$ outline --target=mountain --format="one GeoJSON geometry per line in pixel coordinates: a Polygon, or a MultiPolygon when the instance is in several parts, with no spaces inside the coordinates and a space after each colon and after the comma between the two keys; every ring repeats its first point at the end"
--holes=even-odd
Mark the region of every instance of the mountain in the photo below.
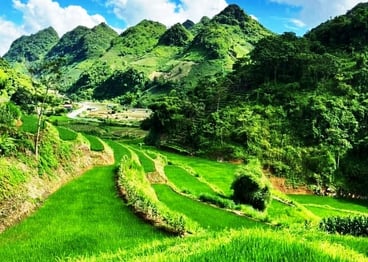
{"type": "Polygon", "coordinates": [[[166,30],[166,27],[160,23],[147,20],[143,20],[135,26],[129,28],[125,31],[117,38],[113,41],[109,52],[118,52],[119,56],[134,55],[142,55],[153,49],[157,45],[159,38],[163,35],[166,30]]]}
{"type": "Polygon", "coordinates": [[[306,37],[312,40],[318,41],[324,45],[330,48],[346,50],[361,50],[368,47],[368,25],[367,21],[368,15],[368,3],[360,3],[345,14],[329,20],[316,27],[306,34],[306,37]]]}
{"type": "Polygon", "coordinates": [[[104,23],[103,23],[91,29],[87,28],[88,27],[79,26],[73,30],[65,34],[60,40],[47,54],[47,59],[53,59],[57,57],[67,57],[68,63],[70,64],[82,61],[87,59],[99,57],[102,54],[110,47],[111,42],[118,34],[104,23]]]}
{"type": "MultiPolygon", "coordinates": [[[[130,75],[129,70],[133,69],[145,79],[152,81],[159,79],[165,81],[180,83],[187,88],[193,87],[202,79],[231,71],[233,65],[238,59],[246,56],[258,40],[272,33],[246,14],[237,5],[230,5],[220,13],[212,19],[204,16],[199,23],[195,24],[189,20],[182,24],[177,24],[169,28],[160,23],[147,20],[142,21],[136,25],[129,28],[119,35],[105,24],[99,25],[92,29],[80,26],[64,35],[44,52],[44,63],[33,63],[33,68],[39,69],[36,75],[40,76],[49,74],[43,68],[48,66],[46,62],[59,61],[59,80],[56,84],[60,85],[59,89],[67,91],[69,95],[75,94],[87,98],[92,98],[95,89],[101,90],[100,85],[105,86],[108,79],[121,79],[121,77],[130,75]]],[[[153,92],[162,92],[160,84],[148,82],[147,91],[142,94],[148,96],[153,92]]],[[[117,91],[113,93],[124,95],[124,92],[117,91]]],[[[99,95],[105,93],[98,91],[99,95]]],[[[28,48],[27,42],[24,46],[28,48]]]]}
{"type": "Polygon", "coordinates": [[[23,36],[13,42],[9,50],[3,57],[6,61],[24,63],[37,61],[43,59],[47,53],[52,47],[58,43],[59,37],[56,31],[51,27],[50,27],[29,36],[23,36]]]}
{"type": "Polygon", "coordinates": [[[189,31],[181,24],[177,23],[165,32],[161,37],[158,44],[172,46],[170,45],[177,46],[184,46],[189,43],[192,39],[193,37],[189,31]]]}

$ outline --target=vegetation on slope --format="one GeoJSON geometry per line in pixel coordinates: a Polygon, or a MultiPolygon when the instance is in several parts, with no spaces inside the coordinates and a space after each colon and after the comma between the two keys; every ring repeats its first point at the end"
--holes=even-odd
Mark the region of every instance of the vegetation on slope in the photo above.
{"type": "Polygon", "coordinates": [[[43,59],[49,50],[59,41],[59,37],[56,31],[51,27],[49,27],[35,34],[28,36],[23,36],[14,41],[8,51],[8,52],[2,57],[8,61],[14,62],[25,63],[38,62],[43,59]]]}
{"type": "Polygon", "coordinates": [[[167,30],[161,37],[159,41],[159,44],[164,45],[184,46],[189,43],[192,39],[192,36],[190,32],[186,30],[184,26],[179,23],[177,23],[167,30]]]}
{"type": "Polygon", "coordinates": [[[148,20],[144,20],[135,26],[127,29],[117,38],[112,42],[111,50],[119,53],[119,56],[134,55],[142,55],[149,51],[153,49],[158,42],[160,37],[163,35],[167,28],[162,24],[148,20]]]}
{"type": "MultiPolygon", "coordinates": [[[[150,96],[155,96],[158,87],[156,80],[162,78],[161,80],[182,83],[183,88],[193,87],[201,78],[205,78],[229,71],[233,63],[239,58],[246,56],[258,40],[271,33],[248,15],[236,5],[231,5],[212,19],[204,18],[197,24],[185,27],[181,24],[177,24],[168,29],[160,23],[144,20],[136,25],[129,28],[119,35],[105,24],[101,24],[92,29],[80,26],[62,36],[63,37],[43,54],[47,59],[40,59],[35,63],[19,64],[36,76],[47,75],[51,74],[43,69],[45,63],[54,60],[62,60],[59,66],[59,90],[66,91],[76,100],[80,96],[86,99],[95,98],[99,99],[119,97],[115,99],[123,104],[137,105],[146,105],[151,101],[150,96]],[[122,88],[117,95],[112,89],[102,92],[111,81],[116,78],[125,83],[129,83],[129,76],[120,74],[130,70],[135,70],[142,74],[141,78],[153,80],[142,83],[146,88],[122,88]]],[[[25,48],[30,48],[28,44],[24,43],[25,48]]],[[[170,92],[167,88],[164,93],[170,92]]]]}
{"type": "MultiPolygon", "coordinates": [[[[285,177],[296,186],[304,183],[317,193],[331,192],[346,195],[366,196],[367,177],[364,170],[368,162],[360,157],[367,146],[366,131],[366,76],[367,66],[366,51],[335,53],[316,39],[312,41],[306,37],[298,37],[291,33],[285,33],[281,35],[269,35],[260,40],[247,58],[238,60],[233,67],[233,72],[227,76],[221,75],[201,81],[193,89],[187,90],[176,88],[166,97],[155,102],[150,106],[154,112],[144,126],[150,127],[150,133],[145,142],[155,145],[188,152],[192,154],[204,154],[220,159],[247,161],[254,156],[260,160],[264,168],[276,176],[285,177]]],[[[357,9],[366,8],[365,5],[359,5],[357,9]]],[[[359,45],[351,41],[352,46],[359,45]]],[[[346,17],[352,16],[350,11],[346,17]]]]}
{"type": "MultiPolygon", "coordinates": [[[[116,190],[114,178],[115,172],[115,166],[97,167],[87,172],[82,176],[69,183],[52,195],[39,210],[28,219],[9,229],[0,235],[0,259],[10,261],[22,260],[33,261],[49,261],[56,258],[62,260],[73,260],[79,257],[86,257],[105,252],[118,252],[122,247],[126,250],[141,246],[148,242],[165,241],[168,237],[163,233],[151,226],[146,224],[132,213],[128,206],[123,203],[121,199],[116,197],[116,190]]],[[[118,162],[124,154],[118,145],[110,143],[114,150],[118,162]]]]}
{"type": "Polygon", "coordinates": [[[312,40],[317,41],[326,46],[333,49],[342,50],[350,52],[359,51],[366,49],[366,44],[368,40],[367,35],[368,27],[366,21],[368,14],[368,3],[358,3],[352,10],[348,11],[346,15],[336,17],[325,22],[310,31],[306,35],[306,37],[312,40]]]}

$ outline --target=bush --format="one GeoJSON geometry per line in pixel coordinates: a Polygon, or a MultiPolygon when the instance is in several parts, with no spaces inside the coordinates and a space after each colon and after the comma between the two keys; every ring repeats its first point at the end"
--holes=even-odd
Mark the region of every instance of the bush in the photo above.
{"type": "Polygon", "coordinates": [[[344,217],[340,217],[336,216],[338,217],[333,217],[323,218],[319,225],[320,230],[325,231],[329,233],[336,233],[344,235],[348,234],[348,235],[368,237],[368,217],[366,216],[344,217]]]}
{"type": "Polygon", "coordinates": [[[260,211],[264,211],[267,207],[271,200],[271,188],[270,184],[267,179],[263,174],[259,163],[257,160],[254,166],[254,162],[250,163],[248,166],[238,169],[236,178],[232,184],[231,188],[234,192],[232,197],[235,203],[245,204],[249,204],[260,211]]]}

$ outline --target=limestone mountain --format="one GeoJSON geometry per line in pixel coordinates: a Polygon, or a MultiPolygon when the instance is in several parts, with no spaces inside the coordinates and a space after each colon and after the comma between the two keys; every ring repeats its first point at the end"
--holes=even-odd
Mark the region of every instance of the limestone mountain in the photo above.
{"type": "Polygon", "coordinates": [[[196,36],[191,44],[191,49],[200,50],[210,58],[217,59],[215,58],[238,57],[242,57],[251,50],[253,45],[260,39],[268,35],[272,34],[269,30],[265,29],[260,23],[249,16],[237,5],[229,5],[220,13],[207,23],[205,25],[196,36]]]}
{"type": "Polygon", "coordinates": [[[59,37],[56,31],[51,27],[50,27],[28,36],[23,36],[14,41],[11,46],[7,53],[3,56],[7,61],[14,62],[19,62],[23,63],[32,62],[43,59],[47,53],[52,47],[58,43],[59,37]]]}
{"type": "Polygon", "coordinates": [[[58,57],[67,57],[68,63],[72,64],[73,63],[82,61],[88,59],[97,57],[104,53],[110,46],[111,41],[119,34],[103,23],[91,29],[87,28],[88,27],[79,26],[73,30],[65,34],[60,40],[47,54],[47,59],[52,59],[58,57]]]}
{"type": "Polygon", "coordinates": [[[135,55],[142,55],[148,52],[154,48],[157,44],[160,38],[164,33],[166,31],[166,27],[160,23],[147,20],[144,20],[135,26],[129,28],[125,31],[118,37],[113,40],[111,47],[109,51],[112,52],[118,52],[118,56],[135,55]]]}
{"type": "Polygon", "coordinates": [[[181,24],[177,23],[165,32],[162,36],[159,41],[159,44],[165,45],[180,46],[184,46],[189,43],[192,39],[193,37],[189,31],[181,24]]]}
{"type": "MultiPolygon", "coordinates": [[[[114,81],[124,76],[130,76],[131,69],[143,78],[152,81],[159,79],[165,81],[180,83],[187,87],[195,86],[197,82],[220,73],[225,73],[231,71],[233,65],[238,59],[246,56],[258,40],[272,33],[246,14],[237,5],[230,5],[223,11],[213,18],[203,17],[199,23],[195,24],[189,20],[182,24],[177,24],[169,28],[162,24],[154,21],[144,20],[136,25],[129,28],[119,35],[105,24],[101,24],[92,29],[80,26],[62,36],[60,40],[43,53],[45,61],[62,60],[58,71],[60,74],[58,83],[59,89],[84,98],[92,98],[95,89],[99,90],[98,94],[102,94],[100,85],[107,86],[105,82],[109,79],[114,81]]],[[[148,95],[151,91],[160,89],[158,85],[152,83],[144,95],[148,95]]],[[[42,68],[42,58],[34,67],[42,68]]],[[[48,73],[42,70],[36,73],[40,76],[48,73]]],[[[117,90],[114,94],[125,94],[117,90]]],[[[29,48],[26,42],[25,47],[29,48]]],[[[128,88],[123,90],[133,90],[128,88]]]]}

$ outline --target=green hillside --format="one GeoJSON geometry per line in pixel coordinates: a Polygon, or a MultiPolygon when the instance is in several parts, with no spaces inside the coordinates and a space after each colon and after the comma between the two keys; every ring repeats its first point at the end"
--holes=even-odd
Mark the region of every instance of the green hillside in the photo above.
{"type": "Polygon", "coordinates": [[[28,36],[23,36],[13,42],[9,50],[3,57],[5,59],[11,62],[17,62],[21,63],[30,62],[35,62],[43,59],[52,47],[58,43],[59,37],[56,31],[51,27],[42,30],[35,34],[28,36]]]}
{"type": "MultiPolygon", "coordinates": [[[[38,55],[37,63],[31,62],[26,70],[31,70],[32,75],[44,76],[50,73],[45,69],[50,61],[56,61],[59,65],[59,90],[65,91],[75,99],[77,97],[102,99],[107,98],[116,98],[124,103],[137,103],[147,105],[151,99],[149,97],[161,92],[162,81],[177,82],[182,84],[184,88],[192,88],[203,78],[207,78],[216,74],[229,72],[236,60],[246,56],[258,40],[271,33],[237,6],[232,4],[212,19],[204,18],[197,24],[191,23],[177,24],[169,28],[157,22],[145,20],[129,28],[119,35],[105,24],[101,24],[92,29],[80,26],[62,36],[60,40],[42,49],[42,56],[38,55]],[[119,87],[119,91],[110,94],[108,90],[101,95],[100,91],[94,92],[96,88],[101,90],[124,71],[128,71],[131,69],[136,70],[145,79],[151,80],[143,84],[147,87],[138,89],[119,87]],[[156,79],[161,79],[158,83],[156,79]]],[[[26,49],[32,49],[34,41],[26,41],[22,40],[17,41],[26,49]]],[[[16,44],[9,50],[9,54],[19,54],[16,44]]],[[[6,55],[4,58],[13,63],[19,58],[6,55]]],[[[118,77],[119,81],[130,82],[123,77],[118,77]]],[[[39,35],[45,35],[42,30],[39,35]]],[[[168,92],[170,88],[162,91],[168,92]]],[[[23,63],[23,68],[27,67],[23,63]]]]}
{"type": "MultiPolygon", "coordinates": [[[[154,112],[144,125],[151,130],[146,142],[150,144],[193,154],[204,155],[218,159],[248,161],[253,158],[260,159],[264,168],[273,175],[286,178],[294,186],[307,185],[314,193],[324,194],[326,190],[337,194],[367,196],[366,188],[368,181],[366,174],[367,161],[363,156],[367,146],[367,127],[366,123],[367,107],[367,43],[363,35],[360,39],[358,34],[346,42],[342,42],[337,38],[329,38],[333,42],[325,43],[323,37],[341,30],[341,36],[352,34],[357,23],[350,23],[353,19],[368,20],[368,5],[361,4],[345,15],[330,21],[313,30],[304,37],[298,37],[292,33],[285,33],[281,35],[269,35],[259,40],[246,58],[237,60],[231,74],[204,79],[192,89],[186,92],[177,88],[167,96],[155,101],[150,107],[154,112]],[[348,21],[338,24],[338,20],[348,21]],[[339,45],[339,51],[333,48],[339,45]],[[321,40],[317,37],[320,32],[321,40]]],[[[222,25],[217,24],[212,30],[210,36],[217,40],[220,35],[226,35],[230,30],[219,31],[222,25]]],[[[211,50],[232,50],[227,41],[221,48],[211,50]]],[[[238,24],[239,20],[224,20],[229,24],[238,24]]],[[[212,20],[224,21],[220,15],[212,20]]],[[[193,42],[203,34],[199,33],[193,42]]]]}
{"type": "Polygon", "coordinates": [[[317,41],[327,47],[335,49],[340,49],[346,51],[350,51],[354,52],[355,50],[360,51],[366,49],[368,40],[367,36],[368,28],[366,21],[368,14],[368,3],[360,3],[351,10],[345,15],[336,17],[325,22],[308,32],[305,36],[309,39],[317,41]]]}

